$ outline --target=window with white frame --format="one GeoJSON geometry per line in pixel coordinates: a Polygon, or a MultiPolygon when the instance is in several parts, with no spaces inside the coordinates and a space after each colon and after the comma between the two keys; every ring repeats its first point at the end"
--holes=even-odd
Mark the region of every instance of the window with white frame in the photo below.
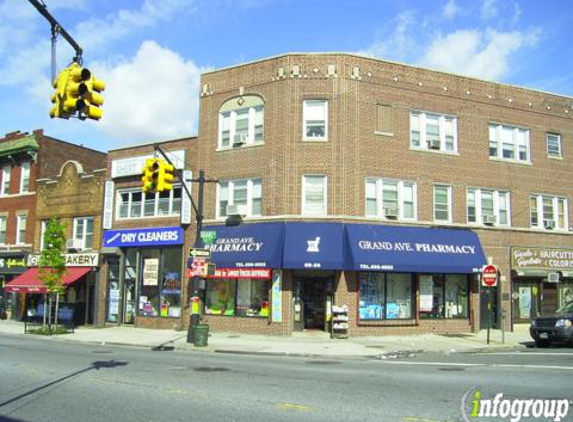
{"type": "Polygon", "coordinates": [[[443,222],[452,223],[452,187],[449,185],[442,185],[438,184],[434,186],[433,192],[434,202],[434,221],[439,222],[443,222]]]}
{"type": "Polygon", "coordinates": [[[303,103],[303,139],[313,141],[323,141],[328,139],[328,100],[305,100],[303,103]]]}
{"type": "Polygon", "coordinates": [[[48,223],[48,220],[43,220],[41,221],[40,230],[40,246],[39,250],[42,251],[44,248],[45,244],[45,240],[44,238],[48,223]]]}
{"type": "Polygon", "coordinates": [[[549,230],[568,230],[569,226],[568,221],[568,206],[567,199],[563,197],[559,197],[551,195],[537,194],[532,194],[530,197],[530,224],[532,228],[535,228],[549,230]]]}
{"type": "Polygon", "coordinates": [[[417,217],[417,188],[414,182],[398,180],[375,178],[366,178],[366,216],[371,217],[392,219],[415,220],[417,217]]]}
{"type": "Polygon", "coordinates": [[[21,170],[20,189],[20,193],[24,193],[29,192],[30,182],[30,162],[23,162],[21,166],[21,170]]]}
{"type": "Polygon", "coordinates": [[[547,147],[547,153],[548,157],[557,158],[561,158],[561,136],[558,134],[547,133],[546,137],[547,147]]]}
{"type": "Polygon", "coordinates": [[[2,179],[0,187],[0,195],[2,196],[9,195],[10,193],[11,170],[11,166],[4,166],[2,169],[2,179]]]}
{"type": "Polygon", "coordinates": [[[79,249],[93,249],[93,235],[94,217],[80,217],[78,218],[74,218],[73,225],[74,241],[74,245],[79,249]]]}
{"type": "Polygon", "coordinates": [[[467,215],[468,223],[489,225],[496,226],[510,226],[510,196],[509,192],[496,190],[473,188],[467,188],[467,215]]]}
{"type": "Polygon", "coordinates": [[[414,111],[410,113],[410,129],[411,133],[410,142],[411,148],[443,151],[450,152],[457,152],[457,118],[452,116],[414,111]]]}
{"type": "Polygon", "coordinates": [[[301,213],[304,215],[327,215],[327,175],[303,175],[302,182],[302,209],[301,213]]]}
{"type": "Polygon", "coordinates": [[[241,147],[256,144],[260,144],[264,142],[264,105],[263,101],[260,97],[252,95],[248,95],[237,98],[234,98],[224,103],[219,112],[219,125],[218,148],[223,149],[241,147]]]}
{"type": "Polygon", "coordinates": [[[25,244],[26,229],[27,221],[27,215],[25,214],[18,214],[17,217],[16,238],[16,244],[25,244]]]}
{"type": "Polygon", "coordinates": [[[172,190],[158,193],[144,193],[139,189],[120,190],[117,192],[116,219],[124,219],[150,217],[163,217],[176,216],[180,215],[181,205],[181,186],[174,186],[172,190]]]}
{"type": "Polygon", "coordinates": [[[217,185],[217,218],[222,218],[227,216],[231,210],[230,206],[239,214],[248,217],[262,215],[262,179],[244,179],[242,180],[235,180],[220,182],[217,185]]]}
{"type": "Polygon", "coordinates": [[[5,216],[0,216],[0,244],[6,244],[6,225],[7,217],[5,216]]]}
{"type": "Polygon", "coordinates": [[[494,158],[530,163],[530,147],[529,130],[522,128],[513,126],[497,124],[489,124],[489,157],[494,158]]]}

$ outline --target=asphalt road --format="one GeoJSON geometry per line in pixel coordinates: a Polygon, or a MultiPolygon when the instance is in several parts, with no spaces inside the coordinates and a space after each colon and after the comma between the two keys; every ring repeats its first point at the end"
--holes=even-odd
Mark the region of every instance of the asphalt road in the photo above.
{"type": "MultiPolygon", "coordinates": [[[[0,335],[0,421],[86,421],[126,422],[225,421],[382,421],[421,422],[462,421],[461,398],[469,391],[470,402],[476,387],[485,399],[502,392],[505,398],[572,398],[573,348],[528,349],[522,352],[393,355],[385,359],[330,360],[191,352],[157,351],[141,348],[83,344],[47,339],[34,339],[16,336],[0,335]]],[[[564,420],[573,420],[573,405],[564,420]]],[[[482,420],[493,421],[510,419],[488,418],[482,420]]]]}

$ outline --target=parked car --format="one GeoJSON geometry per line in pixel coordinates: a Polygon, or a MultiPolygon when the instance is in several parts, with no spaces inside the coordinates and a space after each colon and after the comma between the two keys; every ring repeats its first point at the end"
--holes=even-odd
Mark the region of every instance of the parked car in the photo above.
{"type": "Polygon", "coordinates": [[[538,317],[533,320],[530,326],[530,334],[537,346],[547,346],[556,341],[573,343],[573,302],[570,302],[557,309],[554,315],[550,316],[538,317]]]}

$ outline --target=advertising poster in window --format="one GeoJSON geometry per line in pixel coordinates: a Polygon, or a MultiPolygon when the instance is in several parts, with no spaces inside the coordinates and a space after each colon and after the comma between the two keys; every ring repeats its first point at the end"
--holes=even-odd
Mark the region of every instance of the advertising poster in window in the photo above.
{"type": "Polygon", "coordinates": [[[420,312],[432,312],[433,306],[433,279],[431,275],[421,275],[419,284],[420,286],[420,312]]]}
{"type": "Polygon", "coordinates": [[[272,295],[272,322],[282,322],[282,289],[281,285],[282,273],[281,271],[277,270],[273,271],[272,280],[271,297],[272,295]]]}
{"type": "Polygon", "coordinates": [[[143,279],[143,286],[158,286],[158,280],[159,258],[149,258],[144,260],[143,279]]]}
{"type": "Polygon", "coordinates": [[[531,315],[531,287],[519,287],[519,319],[529,319],[531,315]]]}
{"type": "Polygon", "coordinates": [[[163,280],[162,291],[163,294],[181,294],[181,284],[180,273],[174,272],[166,273],[163,280]]]}

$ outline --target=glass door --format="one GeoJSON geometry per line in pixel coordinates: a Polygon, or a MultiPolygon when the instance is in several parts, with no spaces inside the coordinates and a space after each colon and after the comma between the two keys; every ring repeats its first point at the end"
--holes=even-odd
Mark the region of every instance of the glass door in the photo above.
{"type": "Polygon", "coordinates": [[[123,310],[123,319],[122,323],[127,324],[132,324],[134,323],[136,292],[136,282],[137,276],[136,272],[137,264],[137,249],[128,249],[125,258],[124,281],[122,294],[123,310]]]}

